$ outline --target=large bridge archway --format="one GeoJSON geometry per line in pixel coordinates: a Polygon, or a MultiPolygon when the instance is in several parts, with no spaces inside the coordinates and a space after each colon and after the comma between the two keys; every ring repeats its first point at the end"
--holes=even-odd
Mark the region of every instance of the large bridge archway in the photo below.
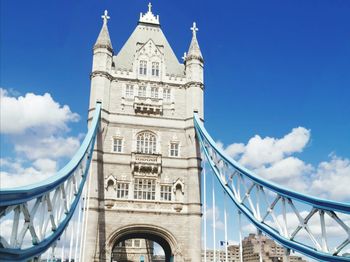
{"type": "Polygon", "coordinates": [[[110,237],[108,241],[108,248],[110,256],[110,260],[111,262],[113,248],[120,242],[130,239],[144,239],[153,241],[159,244],[163,248],[166,262],[181,261],[181,254],[180,249],[176,240],[174,236],[170,232],[163,228],[152,225],[131,225],[119,229],[113,232],[110,237]]]}

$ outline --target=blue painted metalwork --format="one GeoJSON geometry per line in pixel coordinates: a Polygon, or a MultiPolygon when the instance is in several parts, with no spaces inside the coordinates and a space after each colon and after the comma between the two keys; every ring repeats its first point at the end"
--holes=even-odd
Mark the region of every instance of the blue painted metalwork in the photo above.
{"type": "Polygon", "coordinates": [[[3,190],[0,191],[0,195],[1,199],[0,206],[2,209],[2,216],[11,211],[16,207],[20,207],[29,201],[35,199],[42,202],[44,197],[56,190],[63,188],[65,182],[72,178],[77,169],[82,163],[84,160],[85,169],[81,175],[81,180],[76,192],[74,194],[74,199],[70,205],[70,209],[65,212],[65,216],[53,230],[51,234],[37,243],[33,242],[33,246],[24,249],[18,248],[12,248],[6,247],[0,248],[0,261],[26,261],[31,258],[39,256],[52,246],[60,237],[68,225],[78,204],[88,176],[88,172],[99,126],[101,107],[101,103],[96,103],[95,112],[90,128],[84,140],[79,149],[70,162],[57,173],[48,179],[38,183],[23,187],[3,190]]]}
{"type": "Polygon", "coordinates": [[[258,184],[267,188],[279,194],[289,198],[297,200],[321,209],[332,211],[338,211],[343,213],[350,214],[350,203],[346,203],[333,201],[329,200],[306,195],[292,190],[281,187],[281,186],[257,176],[251,171],[247,169],[231,158],[224,153],[216,144],[204,127],[196,113],[194,117],[195,121],[195,127],[198,135],[207,141],[218,154],[226,161],[232,164],[234,167],[236,169],[258,184]]]}
{"type": "MultiPolygon", "coordinates": [[[[328,211],[328,213],[336,215],[333,211],[338,211],[345,214],[350,214],[350,204],[327,200],[305,195],[288,189],[283,188],[272,183],[257,176],[251,171],[243,167],[224,153],[216,144],[206,130],[197,114],[194,114],[194,123],[196,132],[201,148],[205,155],[207,160],[220,184],[236,206],[249,220],[257,229],[265,233],[278,242],[283,246],[288,249],[294,250],[312,258],[323,261],[350,261],[349,257],[338,256],[330,253],[323,250],[319,250],[303,243],[294,240],[283,235],[274,228],[263,222],[258,220],[254,213],[236,197],[235,193],[223,176],[218,166],[218,163],[215,163],[213,155],[210,154],[209,149],[215,151],[223,160],[226,164],[230,165],[242,175],[248,178],[260,187],[270,190],[290,201],[294,200],[308,205],[313,208],[317,208],[320,212],[328,211]]],[[[348,243],[349,240],[346,240],[342,243],[348,243]]],[[[348,232],[349,235],[349,228],[347,228],[348,232]]]]}

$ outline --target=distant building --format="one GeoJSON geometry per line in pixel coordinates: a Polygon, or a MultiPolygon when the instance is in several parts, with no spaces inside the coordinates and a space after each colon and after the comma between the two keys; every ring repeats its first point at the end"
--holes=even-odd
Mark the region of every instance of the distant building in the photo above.
{"type": "Polygon", "coordinates": [[[261,242],[261,246],[262,250],[261,254],[264,261],[282,261],[278,259],[282,258],[282,260],[284,255],[284,251],[283,247],[279,246],[272,240],[267,238],[268,237],[263,236],[262,235],[260,239],[254,234],[249,234],[249,236],[245,238],[242,242],[243,250],[243,257],[244,261],[251,262],[259,261],[260,255],[260,240],[261,242]]]}
{"type": "Polygon", "coordinates": [[[114,248],[112,252],[113,252],[113,257],[112,262],[141,262],[139,261],[148,262],[152,262],[153,252],[154,250],[153,245],[153,241],[151,241],[144,239],[127,239],[129,240],[122,241],[117,244],[114,248]]]}
{"type": "MultiPolygon", "coordinates": [[[[255,234],[249,234],[249,236],[244,238],[242,242],[243,252],[243,262],[260,262],[260,246],[262,258],[264,262],[273,262],[282,261],[285,255],[284,248],[265,236],[261,236],[261,239],[255,234]]],[[[240,256],[239,245],[228,245],[228,262],[240,262],[240,256]]],[[[216,262],[225,262],[226,256],[225,250],[216,250],[216,262]]],[[[302,257],[293,255],[289,255],[289,262],[307,262],[302,257]]],[[[214,262],[214,250],[206,250],[206,257],[208,262],[214,262]]],[[[204,252],[202,252],[202,261],[204,261],[204,252]]]]}
{"type": "MultiPolygon", "coordinates": [[[[258,262],[260,261],[259,257],[260,253],[260,245],[261,247],[261,253],[263,261],[269,262],[282,261],[285,255],[285,251],[283,247],[277,244],[277,243],[265,236],[258,237],[256,234],[249,234],[249,236],[245,238],[242,242],[243,252],[243,262],[258,262]]],[[[307,262],[302,257],[293,255],[289,255],[289,262],[307,262]]]]}
{"type": "MultiPolygon", "coordinates": [[[[238,248],[238,252],[230,250],[228,250],[228,262],[239,262],[239,246],[237,246],[238,248]]],[[[226,261],[226,254],[225,250],[216,250],[216,261],[226,261]]],[[[212,250],[208,250],[206,251],[207,257],[206,255],[207,259],[208,262],[213,261],[214,261],[214,251],[212,250]]],[[[202,261],[204,261],[204,252],[202,252],[202,261]]],[[[231,245],[230,247],[232,247],[231,245]]]]}
{"type": "Polygon", "coordinates": [[[163,255],[153,255],[152,260],[152,262],[165,262],[166,260],[165,261],[165,256],[163,255]]]}

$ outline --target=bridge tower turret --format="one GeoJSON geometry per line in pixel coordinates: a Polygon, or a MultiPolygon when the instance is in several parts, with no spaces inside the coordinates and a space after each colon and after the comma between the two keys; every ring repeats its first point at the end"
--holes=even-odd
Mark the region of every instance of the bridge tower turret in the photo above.
{"type": "Polygon", "coordinates": [[[112,44],[110,38],[108,29],[107,24],[109,18],[107,10],[105,10],[103,15],[101,16],[103,20],[103,24],[95,44],[93,48],[93,61],[91,77],[91,84],[90,105],[90,109],[94,108],[96,101],[103,102],[101,107],[106,108],[108,105],[108,100],[103,98],[108,97],[112,78],[111,75],[112,63],[113,51],[112,44]]]}
{"type": "MultiPolygon", "coordinates": [[[[161,27],[159,16],[153,14],[151,3],[146,13],[141,13],[136,27],[120,50],[114,55],[107,27],[108,13],[103,14],[103,26],[94,47],[93,64],[91,79],[90,115],[97,100],[102,102],[101,122],[90,170],[89,205],[87,217],[88,225],[83,261],[119,261],[120,248],[126,240],[146,239],[157,242],[164,250],[166,262],[201,261],[201,219],[200,184],[201,164],[200,153],[195,135],[193,116],[193,111],[198,111],[203,118],[203,61],[196,37],[197,27],[193,27],[193,37],[185,63],[180,63],[164,34],[161,27]]],[[[132,258],[128,257],[127,261],[140,261],[140,256],[132,258]]]]}
{"type": "Polygon", "coordinates": [[[186,94],[187,100],[187,117],[191,118],[193,116],[193,112],[198,112],[202,119],[204,114],[203,109],[203,91],[204,87],[203,70],[204,61],[202,55],[198,42],[197,37],[197,29],[195,21],[190,29],[192,30],[192,38],[187,55],[185,52],[184,59],[185,69],[187,84],[187,90],[186,94]]]}

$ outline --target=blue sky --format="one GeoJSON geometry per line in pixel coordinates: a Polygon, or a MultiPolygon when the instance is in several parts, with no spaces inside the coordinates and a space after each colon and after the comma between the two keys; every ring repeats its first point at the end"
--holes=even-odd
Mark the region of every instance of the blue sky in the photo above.
{"type": "MultiPolygon", "coordinates": [[[[346,161],[344,171],[350,167],[346,162],[350,157],[350,2],[346,0],[300,0],[200,1],[181,1],[152,1],[154,14],[159,14],[163,31],[179,60],[188,48],[191,38],[190,27],[195,20],[199,28],[198,39],[205,62],[205,125],[215,140],[219,140],[226,146],[235,143],[243,143],[244,147],[256,134],[262,138],[271,137],[278,140],[291,133],[293,128],[303,127],[306,142],[292,152],[282,151],[283,160],[292,154],[312,168],[301,175],[304,177],[320,171],[320,163],[332,163],[332,157],[346,161]]],[[[50,94],[53,100],[70,108],[69,117],[62,120],[70,129],[59,126],[55,137],[81,138],[80,134],[86,132],[86,118],[88,106],[92,57],[92,48],[101,27],[101,14],[107,8],[111,17],[108,24],[114,50],[118,51],[136,26],[140,13],[147,10],[147,1],[1,1],[1,51],[0,85],[13,97],[24,96],[29,92],[39,95],[50,94]],[[81,119],[74,118],[73,113],[77,113],[81,119]]],[[[24,141],[27,137],[1,133],[1,157],[10,159],[22,157],[27,165],[36,160],[13,148],[20,141],[24,141]]],[[[263,167],[269,169],[275,162],[268,160],[263,167]]],[[[251,159],[247,163],[260,171],[263,166],[255,166],[251,159]]],[[[241,153],[236,158],[244,162],[245,153],[241,153]]],[[[43,131],[31,130],[31,137],[43,131]]],[[[65,160],[56,156],[60,166],[65,160]]],[[[39,162],[36,167],[48,162],[39,162]]]]}
{"type": "MultiPolygon", "coordinates": [[[[350,136],[349,106],[350,94],[350,5],[349,1],[271,1],[253,1],[202,1],[200,5],[195,1],[153,1],[153,11],[160,15],[162,27],[178,58],[187,50],[190,40],[190,24],[195,20],[199,28],[198,38],[205,61],[205,102],[206,124],[212,135],[225,143],[245,142],[254,135],[281,137],[294,127],[303,126],[312,130],[311,146],[304,151],[303,158],[313,163],[326,159],[331,151],[343,156],[349,156],[350,136]]],[[[92,47],[101,26],[100,16],[104,9],[108,9],[111,17],[109,27],[114,49],[118,50],[135,27],[140,12],[146,10],[147,1],[9,1],[2,1],[1,16],[1,86],[14,89],[21,94],[32,92],[37,94],[50,93],[56,102],[69,105],[72,111],[78,113],[82,119],[79,123],[71,125],[72,132],[84,132],[89,92],[89,77],[92,59],[92,47]]]]}

